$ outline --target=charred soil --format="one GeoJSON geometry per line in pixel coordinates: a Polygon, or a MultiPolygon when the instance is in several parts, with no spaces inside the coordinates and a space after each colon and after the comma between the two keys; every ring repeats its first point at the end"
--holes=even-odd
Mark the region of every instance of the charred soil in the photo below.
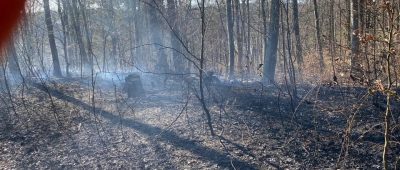
{"type": "MultiPolygon", "coordinates": [[[[73,168],[126,169],[282,169],[302,169],[341,168],[381,169],[381,156],[383,140],[383,117],[384,97],[377,94],[371,95],[366,88],[345,87],[305,86],[299,88],[297,102],[293,103],[284,86],[276,85],[265,86],[260,83],[242,83],[234,84],[226,83],[210,86],[206,89],[207,106],[212,114],[213,127],[218,136],[210,136],[205,117],[196,94],[197,89],[183,83],[170,84],[162,88],[155,88],[145,85],[146,95],[135,98],[129,98],[123,93],[121,85],[111,83],[107,86],[85,82],[75,79],[41,82],[31,82],[12,89],[12,101],[3,95],[4,105],[0,106],[1,117],[0,148],[0,169],[30,169],[34,168],[69,169],[73,168]]],[[[393,121],[391,138],[390,163],[394,166],[400,153],[399,102],[393,101],[393,121]]]]}

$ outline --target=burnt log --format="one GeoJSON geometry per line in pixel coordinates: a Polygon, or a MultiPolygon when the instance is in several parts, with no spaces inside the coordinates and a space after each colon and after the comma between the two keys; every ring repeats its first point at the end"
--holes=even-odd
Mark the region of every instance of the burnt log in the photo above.
{"type": "Polygon", "coordinates": [[[124,91],[128,94],[128,98],[133,98],[143,96],[145,95],[145,93],[140,76],[139,74],[135,73],[129,75],[125,78],[124,91]]]}

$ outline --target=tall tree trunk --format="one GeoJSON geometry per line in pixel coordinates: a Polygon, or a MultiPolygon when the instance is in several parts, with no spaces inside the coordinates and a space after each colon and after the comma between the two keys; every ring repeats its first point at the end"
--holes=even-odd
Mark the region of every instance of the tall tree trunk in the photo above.
{"type": "Polygon", "coordinates": [[[19,75],[20,71],[20,67],[18,59],[18,55],[16,50],[14,42],[12,42],[8,44],[7,52],[9,68],[9,72],[14,76],[19,75]]]}
{"type": "Polygon", "coordinates": [[[31,15],[30,10],[28,13],[25,9],[24,12],[24,16],[22,29],[20,33],[22,44],[23,51],[26,63],[27,63],[27,67],[26,69],[28,70],[27,74],[28,76],[32,76],[32,72],[29,70],[32,70],[33,66],[33,64],[32,59],[37,56],[35,56],[34,45],[34,36],[32,36],[33,34],[33,25],[31,20],[28,20],[29,16],[31,15]]]}
{"type": "Polygon", "coordinates": [[[350,74],[352,79],[361,79],[363,75],[362,74],[362,67],[361,65],[362,63],[360,55],[360,43],[359,36],[361,32],[360,19],[360,7],[363,7],[359,4],[364,0],[352,0],[352,4],[351,5],[352,9],[351,12],[352,26],[351,33],[352,31],[351,41],[351,69],[350,74]]]}
{"type": "MultiPolygon", "coordinates": [[[[275,80],[275,72],[277,60],[277,51],[279,34],[279,30],[280,24],[279,25],[280,17],[280,0],[272,0],[271,2],[270,19],[268,37],[263,39],[265,40],[268,39],[268,43],[264,43],[264,58],[263,77],[263,81],[266,82],[274,82],[275,80]]],[[[266,22],[264,18],[264,31],[266,31],[266,22]]],[[[266,6],[265,5],[265,0],[262,0],[262,7],[266,6]]],[[[265,10],[264,7],[263,10],[265,10]]]]}
{"type": "Polygon", "coordinates": [[[175,70],[175,73],[182,73],[184,69],[183,68],[183,58],[179,52],[183,50],[182,49],[179,39],[180,39],[180,31],[178,21],[177,19],[178,15],[176,7],[176,3],[175,0],[167,0],[168,13],[169,23],[170,24],[172,28],[170,33],[171,39],[171,45],[174,50],[172,52],[172,57],[175,70]]]}
{"type": "Polygon", "coordinates": [[[86,9],[85,4],[84,4],[79,0],[79,4],[83,20],[84,24],[83,24],[85,32],[85,34],[87,45],[89,61],[89,65],[90,65],[92,71],[93,71],[94,61],[93,51],[92,47],[91,32],[90,34],[88,19],[86,13],[86,9]]]}
{"type": "Polygon", "coordinates": [[[336,55],[336,38],[335,31],[334,6],[335,2],[334,0],[330,0],[329,17],[329,33],[330,49],[329,49],[331,57],[331,61],[333,77],[333,81],[337,81],[336,73],[335,68],[335,62],[334,58],[336,55]]]}
{"type": "Polygon", "coordinates": [[[293,16],[293,30],[295,35],[296,43],[296,52],[298,68],[301,69],[303,64],[302,46],[301,41],[300,31],[299,24],[299,18],[298,13],[299,15],[298,6],[298,1],[296,0],[292,0],[293,16]]]}
{"type": "Polygon", "coordinates": [[[352,11],[351,13],[352,9],[352,4],[351,6],[352,0],[345,0],[346,4],[347,13],[346,17],[347,33],[347,45],[350,46],[351,46],[352,28],[352,11]]]}
{"type": "Polygon", "coordinates": [[[237,62],[238,70],[237,70],[243,77],[242,70],[243,50],[243,43],[242,41],[243,37],[241,30],[244,28],[242,27],[241,26],[241,21],[243,20],[241,17],[242,13],[241,15],[240,4],[240,0],[235,0],[235,4],[236,18],[235,16],[236,23],[236,27],[237,47],[238,55],[237,59],[238,63],[237,62]]]}
{"type": "Polygon", "coordinates": [[[69,66],[70,66],[69,60],[68,57],[68,43],[69,43],[67,38],[69,35],[67,31],[68,21],[68,16],[65,10],[66,10],[65,6],[65,2],[59,2],[62,0],[57,0],[58,13],[60,18],[62,31],[63,35],[62,39],[63,41],[63,49],[66,66],[66,75],[69,76],[70,76],[69,66]]]}
{"type": "Polygon", "coordinates": [[[160,45],[164,45],[163,40],[162,29],[161,27],[162,23],[158,14],[158,11],[162,11],[162,9],[157,9],[164,5],[162,0],[152,0],[151,3],[152,5],[148,7],[148,11],[150,20],[149,27],[149,31],[151,35],[152,42],[157,49],[158,53],[157,60],[158,60],[156,66],[159,71],[163,73],[167,72],[169,71],[168,64],[167,56],[164,50],[162,49],[158,49],[160,45]]]}
{"type": "Polygon", "coordinates": [[[204,95],[204,85],[203,81],[204,69],[204,53],[205,47],[204,49],[205,41],[206,26],[205,23],[205,0],[201,0],[201,6],[199,5],[200,6],[201,16],[201,47],[200,66],[199,72],[200,76],[200,101],[207,118],[207,123],[209,127],[210,132],[212,136],[215,136],[215,133],[213,129],[212,122],[212,118],[210,112],[210,111],[206,105],[206,101],[204,95]]]}
{"type": "MultiPolygon", "coordinates": [[[[268,34],[267,21],[266,4],[266,0],[261,0],[261,12],[263,27],[262,42],[263,42],[262,46],[263,54],[263,58],[266,59],[267,55],[268,39],[268,34]]],[[[263,70],[263,75],[266,75],[266,69],[263,70]]],[[[263,66],[265,67],[262,68],[266,68],[266,65],[263,66]]],[[[256,63],[260,63],[262,62],[258,62],[256,63]]],[[[264,60],[264,64],[265,64],[265,62],[264,60]]]]}
{"type": "Polygon", "coordinates": [[[319,8],[318,5],[317,0],[313,0],[314,9],[315,21],[316,32],[317,48],[319,59],[320,66],[320,70],[321,72],[323,71],[325,66],[324,65],[323,49],[322,48],[321,31],[320,23],[319,10],[318,12],[319,8]]]}
{"type": "Polygon", "coordinates": [[[53,25],[51,17],[51,13],[49,4],[49,0],[43,0],[44,9],[45,15],[45,19],[48,32],[48,38],[50,46],[51,54],[52,54],[53,66],[53,72],[54,76],[61,77],[62,75],[59,61],[57,48],[56,45],[55,41],[53,25]]]}
{"type": "MultiPolygon", "coordinates": [[[[129,61],[129,66],[132,66],[136,60],[134,51],[135,38],[133,32],[137,30],[132,29],[134,28],[134,18],[136,7],[136,0],[125,0],[124,4],[125,3],[126,3],[128,10],[129,13],[127,14],[128,20],[128,30],[127,30],[129,38],[128,37],[129,43],[129,55],[128,59],[130,62],[129,61]]],[[[128,68],[132,71],[133,67],[128,68]]]]}
{"type": "MultiPolygon", "coordinates": [[[[138,46],[142,44],[143,42],[143,37],[142,37],[144,33],[143,29],[145,28],[144,26],[145,22],[143,22],[143,16],[144,18],[143,11],[144,13],[143,7],[144,6],[139,3],[140,1],[138,0],[133,0],[133,10],[134,10],[133,14],[134,16],[134,20],[135,38],[135,46],[138,46]]],[[[139,48],[135,49],[135,57],[137,61],[135,62],[140,66],[142,66],[144,57],[143,58],[142,48],[139,48]]],[[[132,0],[128,0],[131,1],[132,1],[132,0]]]]}
{"type": "Polygon", "coordinates": [[[72,2],[72,6],[69,2],[71,1],[67,0],[66,0],[71,12],[71,18],[73,25],[75,33],[75,37],[78,44],[79,49],[79,53],[81,62],[81,77],[83,73],[84,70],[85,72],[88,65],[89,67],[89,62],[87,54],[83,40],[81,28],[80,16],[77,4],[77,0],[71,0],[72,2]],[[85,70],[82,69],[85,68],[85,70]]]}
{"type": "Polygon", "coordinates": [[[119,68],[118,65],[119,62],[117,61],[119,60],[117,57],[118,38],[118,32],[116,28],[115,27],[115,14],[114,5],[114,1],[106,1],[107,5],[108,17],[108,22],[110,30],[111,42],[111,47],[112,45],[111,52],[112,64],[114,68],[115,71],[118,71],[115,69],[119,68]]]}
{"type": "Polygon", "coordinates": [[[229,50],[229,79],[234,79],[235,69],[235,54],[234,56],[235,51],[233,29],[234,25],[232,11],[232,0],[227,0],[226,4],[227,18],[227,22],[228,38],[229,44],[228,42],[229,50]]]}
{"type": "MultiPolygon", "coordinates": [[[[248,69],[247,71],[249,75],[250,73],[250,68],[252,67],[251,60],[252,59],[250,59],[252,55],[251,48],[251,23],[250,4],[250,0],[247,0],[246,3],[247,19],[247,43],[246,47],[247,55],[247,60],[248,69]]],[[[254,58],[253,61],[254,63],[254,58]]]]}
{"type": "MultiPolygon", "coordinates": [[[[290,27],[289,16],[289,4],[286,4],[286,10],[285,8],[286,18],[286,29],[287,49],[287,61],[288,67],[287,67],[290,80],[290,85],[292,109],[293,113],[295,111],[295,107],[297,104],[297,94],[296,79],[296,75],[293,58],[292,55],[292,43],[290,27]]],[[[283,16],[282,15],[282,20],[284,20],[283,16]]],[[[285,24],[282,24],[282,28],[284,25],[285,24]]],[[[284,30],[281,31],[284,32],[284,30]]]]}

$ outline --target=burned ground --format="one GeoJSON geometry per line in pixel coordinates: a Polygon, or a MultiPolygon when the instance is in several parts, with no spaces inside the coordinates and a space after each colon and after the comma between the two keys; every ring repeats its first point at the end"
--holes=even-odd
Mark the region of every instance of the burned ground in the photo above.
{"type": "MultiPolygon", "coordinates": [[[[172,83],[156,89],[146,84],[146,96],[130,99],[122,92],[120,85],[108,82],[108,86],[99,81],[93,86],[88,82],[84,82],[79,79],[69,79],[46,82],[32,81],[13,89],[12,101],[1,107],[2,123],[0,138],[0,169],[15,169],[49,168],[54,169],[88,168],[111,169],[250,169],[314,169],[342,167],[347,168],[371,168],[380,169],[383,138],[382,110],[374,104],[373,95],[363,88],[310,86],[299,87],[299,105],[293,106],[284,86],[264,86],[260,83],[241,83],[237,84],[223,83],[209,88],[206,93],[207,105],[211,109],[213,125],[218,136],[210,136],[203,112],[192,88],[172,83]],[[347,132],[350,118],[354,117],[351,132],[347,132]]],[[[399,144],[400,138],[398,124],[392,130],[392,140],[390,152],[391,164],[396,165],[396,158],[400,153],[399,144]]],[[[393,102],[393,122],[400,122],[398,103],[393,102]]],[[[4,93],[3,100],[8,99],[4,93]]]]}

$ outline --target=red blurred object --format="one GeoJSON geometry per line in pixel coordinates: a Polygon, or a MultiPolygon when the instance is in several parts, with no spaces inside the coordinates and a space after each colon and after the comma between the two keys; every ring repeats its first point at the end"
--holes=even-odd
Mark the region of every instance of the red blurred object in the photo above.
{"type": "Polygon", "coordinates": [[[9,39],[14,29],[22,15],[25,3],[26,0],[0,0],[0,48],[3,48],[6,43],[9,39]]]}

